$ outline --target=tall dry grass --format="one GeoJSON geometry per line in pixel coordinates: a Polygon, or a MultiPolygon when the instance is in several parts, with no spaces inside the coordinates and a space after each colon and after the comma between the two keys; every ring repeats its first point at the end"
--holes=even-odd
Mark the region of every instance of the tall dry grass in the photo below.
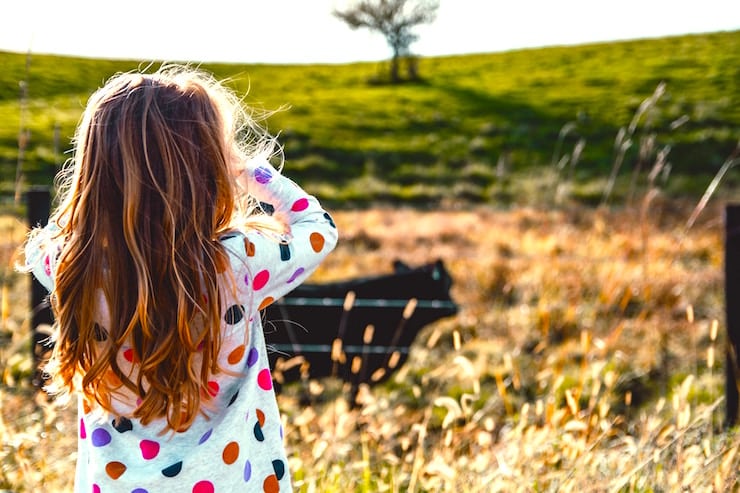
{"type": "MultiPolygon", "coordinates": [[[[582,208],[570,202],[576,167],[587,142],[579,138],[570,153],[560,155],[566,136],[578,128],[564,127],[551,166],[555,197],[510,210],[467,206],[429,212],[400,208],[337,212],[334,217],[343,236],[338,247],[312,279],[315,283],[390,271],[393,257],[412,265],[443,259],[454,280],[453,297],[461,306],[460,314],[427,327],[419,336],[405,365],[383,386],[361,388],[357,407],[348,404],[349,390],[340,382],[329,379],[285,386],[279,398],[296,490],[303,492],[374,492],[593,491],[626,492],[679,491],[723,492],[740,490],[740,432],[723,427],[723,355],[726,338],[722,268],[722,205],[709,200],[722,178],[738,161],[730,156],[698,205],[663,199],[660,189],[670,170],[669,147],[657,147],[648,129],[637,129],[663,95],[661,86],[643,104],[615,141],[614,167],[603,189],[602,205],[609,201],[632,140],[640,133],[637,165],[632,168],[629,199],[619,207],[582,208]]],[[[17,219],[5,217],[0,222],[0,261],[2,265],[2,324],[0,328],[0,433],[2,437],[0,489],[15,492],[71,492],[76,450],[75,409],[59,407],[31,386],[28,280],[13,272],[11,259],[26,230],[17,219]]]]}
{"type": "MultiPolygon", "coordinates": [[[[740,433],[723,429],[722,355],[725,336],[723,321],[721,209],[711,203],[688,232],[685,227],[691,207],[656,199],[646,217],[639,208],[614,211],[574,209],[547,210],[523,208],[505,211],[483,207],[460,211],[424,212],[400,209],[338,212],[335,218],[344,235],[339,247],[315,275],[315,282],[389,271],[392,257],[414,264],[443,258],[454,279],[453,296],[462,307],[458,316],[432,324],[419,335],[408,362],[384,386],[361,389],[358,408],[350,407],[342,383],[330,379],[285,387],[280,399],[296,489],[303,492],[388,491],[732,491],[738,488],[740,433]],[[644,229],[649,229],[650,243],[644,243],[644,229]]],[[[12,491],[70,491],[76,444],[74,408],[59,408],[29,387],[27,280],[5,270],[10,281],[2,297],[9,314],[3,320],[0,432],[3,438],[0,488],[12,491]]],[[[23,227],[12,219],[4,226],[16,244],[22,237],[23,227]]],[[[5,266],[13,245],[5,242],[2,251],[5,266]]]]}

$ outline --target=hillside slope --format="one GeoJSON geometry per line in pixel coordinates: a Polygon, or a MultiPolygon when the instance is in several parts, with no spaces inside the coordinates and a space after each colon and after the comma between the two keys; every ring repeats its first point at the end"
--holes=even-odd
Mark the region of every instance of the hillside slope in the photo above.
{"type": "MultiPolygon", "coordinates": [[[[384,70],[383,64],[367,63],[340,65],[268,65],[202,64],[247,96],[246,102],[261,110],[278,110],[264,122],[272,132],[281,134],[287,158],[286,171],[330,203],[355,205],[383,201],[432,205],[452,201],[526,201],[557,183],[568,182],[571,196],[584,201],[599,201],[618,155],[613,148],[622,128],[626,130],[623,160],[614,194],[624,195],[646,185],[646,176],[661,149],[666,150],[671,171],[660,185],[668,194],[693,196],[701,193],[736,147],[740,136],[740,31],[646,40],[524,50],[478,55],[420,59],[421,81],[393,86],[367,83],[384,70]],[[640,113],[637,109],[661,87],[665,91],[640,113]],[[577,144],[581,148],[577,160],[567,160],[577,144]],[[552,165],[560,160],[562,170],[552,165]]],[[[13,191],[19,161],[25,185],[49,183],[68,154],[72,134],[88,95],[113,73],[143,66],[141,62],[0,53],[0,192],[6,199],[13,191]],[[19,140],[26,144],[19,160],[19,140]],[[26,129],[25,138],[19,139],[19,129],[26,129]]],[[[735,188],[740,181],[729,172],[722,187],[735,188]]]]}

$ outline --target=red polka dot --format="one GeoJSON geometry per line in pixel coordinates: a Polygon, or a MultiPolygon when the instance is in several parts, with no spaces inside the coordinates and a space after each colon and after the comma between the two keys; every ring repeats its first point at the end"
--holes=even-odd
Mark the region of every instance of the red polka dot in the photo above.
{"type": "Polygon", "coordinates": [[[266,391],[272,389],[272,380],[269,369],[265,368],[259,372],[257,380],[258,380],[258,384],[260,388],[266,391]]]}
{"type": "Polygon", "coordinates": [[[203,480],[195,484],[192,489],[192,493],[214,493],[215,489],[213,484],[209,481],[203,480]]]}
{"type": "Polygon", "coordinates": [[[303,198],[296,200],[293,204],[291,208],[292,211],[297,212],[305,210],[308,206],[308,199],[306,198],[303,198]]]}
{"type": "Polygon", "coordinates": [[[124,349],[123,355],[125,360],[131,363],[137,360],[134,353],[133,348],[129,348],[125,350],[124,349]]]}
{"type": "Polygon", "coordinates": [[[268,270],[262,270],[255,276],[253,282],[252,286],[254,290],[259,290],[263,288],[267,283],[270,277],[270,274],[268,270]]]}
{"type": "Polygon", "coordinates": [[[220,389],[220,387],[218,383],[214,381],[209,381],[207,384],[208,389],[208,393],[213,397],[215,397],[218,393],[220,389]]]}

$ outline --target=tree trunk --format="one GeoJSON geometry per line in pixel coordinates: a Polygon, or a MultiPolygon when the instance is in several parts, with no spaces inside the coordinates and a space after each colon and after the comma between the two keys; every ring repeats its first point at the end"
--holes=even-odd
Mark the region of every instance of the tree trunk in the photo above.
{"type": "Polygon", "coordinates": [[[400,81],[399,72],[399,65],[400,57],[398,53],[394,51],[393,57],[392,57],[390,65],[390,80],[392,83],[396,83],[400,81]]]}

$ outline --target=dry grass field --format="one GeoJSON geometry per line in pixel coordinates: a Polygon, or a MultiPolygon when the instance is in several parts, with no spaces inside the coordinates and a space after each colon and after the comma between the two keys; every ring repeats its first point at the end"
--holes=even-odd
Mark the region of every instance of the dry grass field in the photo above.
{"type": "MultiPolygon", "coordinates": [[[[461,309],[458,315],[426,327],[417,339],[408,361],[387,384],[361,389],[358,408],[349,407],[341,383],[329,379],[284,387],[280,397],[295,486],[300,492],[319,492],[658,491],[737,492],[740,466],[740,433],[722,429],[724,344],[723,231],[721,203],[706,208],[692,228],[685,228],[693,206],[655,200],[648,207],[601,209],[559,207],[550,209],[522,207],[500,210],[482,206],[433,211],[396,208],[336,212],[335,218],[342,235],[337,249],[311,280],[317,282],[388,272],[395,257],[414,265],[442,258],[455,281],[451,293],[461,309]]],[[[0,335],[0,437],[0,492],[71,492],[75,458],[76,423],[74,406],[60,407],[30,387],[28,279],[12,272],[12,252],[23,236],[25,226],[6,216],[0,224],[3,290],[0,335]]]]}

